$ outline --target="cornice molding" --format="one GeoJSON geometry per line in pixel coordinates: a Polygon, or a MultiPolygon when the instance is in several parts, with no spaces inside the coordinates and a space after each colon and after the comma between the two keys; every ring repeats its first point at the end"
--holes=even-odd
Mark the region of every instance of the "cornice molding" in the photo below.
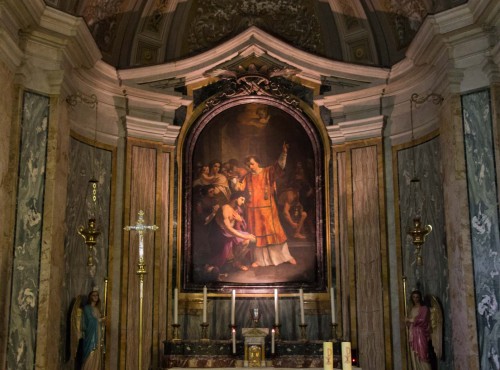
{"type": "Polygon", "coordinates": [[[40,19],[40,28],[44,30],[47,38],[55,34],[60,41],[67,62],[74,68],[80,67],[91,68],[102,56],[87,26],[82,18],[72,16],[51,7],[46,7],[40,19]]]}
{"type": "Polygon", "coordinates": [[[16,43],[4,29],[0,29],[0,60],[7,65],[8,68],[12,71],[14,71],[21,65],[22,61],[23,53],[16,43]]]}
{"type": "Polygon", "coordinates": [[[384,116],[382,115],[363,119],[342,122],[332,126],[327,126],[326,128],[333,145],[343,144],[347,142],[366,139],[381,137],[384,123],[384,116]]]}
{"type": "Polygon", "coordinates": [[[128,137],[131,137],[156,141],[161,142],[165,144],[174,145],[177,138],[180,132],[180,127],[166,122],[155,121],[131,116],[127,115],[125,124],[128,137]]]}
{"type": "Polygon", "coordinates": [[[314,101],[318,106],[324,106],[329,109],[333,109],[338,106],[346,106],[371,105],[375,104],[378,105],[380,97],[383,95],[386,85],[385,83],[380,85],[348,93],[331,95],[318,97],[315,98],[314,101]]]}

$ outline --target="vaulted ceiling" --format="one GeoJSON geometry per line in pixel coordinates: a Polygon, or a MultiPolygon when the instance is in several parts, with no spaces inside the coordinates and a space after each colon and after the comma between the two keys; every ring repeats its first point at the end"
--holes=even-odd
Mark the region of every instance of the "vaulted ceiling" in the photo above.
{"type": "Polygon", "coordinates": [[[405,51],[427,14],[433,14],[463,4],[467,0],[46,0],[47,5],[84,18],[106,62],[118,68],[152,65],[175,61],[207,51],[237,35],[253,25],[301,50],[330,59],[358,64],[388,67],[403,59],[405,51]]]}

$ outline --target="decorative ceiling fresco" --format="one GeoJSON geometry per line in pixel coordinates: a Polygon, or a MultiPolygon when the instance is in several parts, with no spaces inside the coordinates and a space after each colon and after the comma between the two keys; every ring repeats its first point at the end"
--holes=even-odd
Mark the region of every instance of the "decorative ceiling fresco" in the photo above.
{"type": "Polygon", "coordinates": [[[433,14],[463,4],[467,0],[238,0],[46,0],[47,5],[84,18],[103,55],[104,61],[118,68],[136,67],[180,60],[209,50],[237,35],[252,26],[258,27],[267,33],[307,52],[330,59],[364,65],[389,67],[403,59],[405,51],[427,14],[433,14]]]}

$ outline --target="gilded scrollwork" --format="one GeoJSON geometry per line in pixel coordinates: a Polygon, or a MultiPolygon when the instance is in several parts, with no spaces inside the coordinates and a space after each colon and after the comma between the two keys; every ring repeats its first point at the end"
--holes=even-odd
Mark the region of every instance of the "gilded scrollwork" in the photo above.
{"type": "Polygon", "coordinates": [[[267,96],[276,98],[293,107],[298,109],[300,104],[299,100],[291,94],[284,84],[280,83],[279,79],[284,76],[288,76],[296,74],[301,71],[291,67],[268,69],[267,65],[259,68],[252,64],[247,68],[239,66],[237,70],[229,70],[219,69],[206,73],[205,76],[218,77],[224,81],[221,91],[206,101],[204,111],[208,111],[223,102],[234,97],[255,95],[256,96],[267,96]]]}

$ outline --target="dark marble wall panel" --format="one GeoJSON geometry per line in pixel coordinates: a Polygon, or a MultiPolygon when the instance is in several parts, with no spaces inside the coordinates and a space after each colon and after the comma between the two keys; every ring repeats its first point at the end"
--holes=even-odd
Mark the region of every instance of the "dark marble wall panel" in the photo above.
{"type": "MultiPolygon", "coordinates": [[[[240,329],[253,327],[250,317],[250,309],[258,306],[261,316],[258,327],[271,329],[274,323],[275,316],[274,309],[274,299],[261,297],[247,298],[237,296],[235,307],[235,319],[237,327],[237,340],[244,340],[240,329]]],[[[207,304],[207,316],[209,324],[208,332],[210,340],[231,340],[230,326],[231,308],[231,300],[223,298],[209,298],[207,304]]],[[[301,340],[300,326],[300,305],[298,296],[293,297],[280,297],[279,302],[280,327],[281,339],[287,341],[301,340]]],[[[312,340],[327,340],[331,339],[330,318],[329,311],[321,310],[306,299],[305,304],[305,322],[307,326],[307,339],[312,340]]],[[[200,310],[181,311],[179,316],[180,332],[180,337],[185,340],[197,340],[201,338],[201,327],[202,319],[200,310]]]]}
{"type": "Polygon", "coordinates": [[[12,292],[10,309],[9,336],[7,359],[7,369],[33,369],[35,361],[36,341],[36,332],[39,286],[40,256],[42,237],[47,144],[49,112],[49,98],[30,92],[25,92],[23,96],[19,169],[19,177],[17,189],[17,199],[16,224],[14,242],[14,254],[12,278],[12,292]]]}
{"type": "Polygon", "coordinates": [[[471,231],[474,269],[475,295],[477,306],[477,321],[480,362],[480,369],[491,369],[498,365],[500,351],[500,318],[498,312],[498,303],[500,299],[500,252],[498,200],[492,130],[491,106],[489,90],[484,90],[462,96],[465,148],[471,231]]]}
{"type": "MultiPolygon", "coordinates": [[[[63,306],[69,317],[75,298],[80,295],[87,295],[92,288],[96,287],[103,298],[104,280],[108,275],[108,267],[110,220],[111,188],[112,176],[112,151],[94,147],[75,138],[70,138],[70,145],[68,179],[68,189],[66,207],[66,229],[64,254],[66,277],[64,281],[64,289],[63,306]],[[96,246],[92,254],[93,266],[87,266],[89,254],[88,248],[78,230],[80,226],[88,227],[88,219],[91,215],[96,218],[96,225],[101,233],[98,237],[96,246]],[[92,201],[92,188],[89,182],[91,178],[98,180],[96,201],[92,201]]],[[[61,345],[61,348],[66,348],[63,361],[69,370],[72,365],[73,355],[70,350],[70,346],[61,345]]],[[[63,322],[61,336],[63,343],[68,343],[70,339],[70,329],[67,320],[63,322]]]]}
{"type": "MultiPolygon", "coordinates": [[[[444,206],[440,157],[439,139],[437,137],[411,148],[399,150],[397,154],[399,195],[400,231],[400,239],[403,275],[407,277],[407,296],[414,289],[419,288],[424,296],[430,294],[436,296],[441,304],[444,314],[443,331],[444,335],[443,344],[443,358],[439,363],[440,369],[452,369],[451,336],[450,307],[448,285],[448,261],[447,257],[444,218],[444,206]],[[415,173],[420,180],[420,191],[417,197],[423,223],[432,225],[433,230],[427,237],[422,249],[423,266],[416,265],[415,248],[407,232],[416,211],[414,197],[416,189],[411,187],[416,184],[411,182],[415,173]]],[[[409,297],[405,297],[409,305],[409,297]]]]}

